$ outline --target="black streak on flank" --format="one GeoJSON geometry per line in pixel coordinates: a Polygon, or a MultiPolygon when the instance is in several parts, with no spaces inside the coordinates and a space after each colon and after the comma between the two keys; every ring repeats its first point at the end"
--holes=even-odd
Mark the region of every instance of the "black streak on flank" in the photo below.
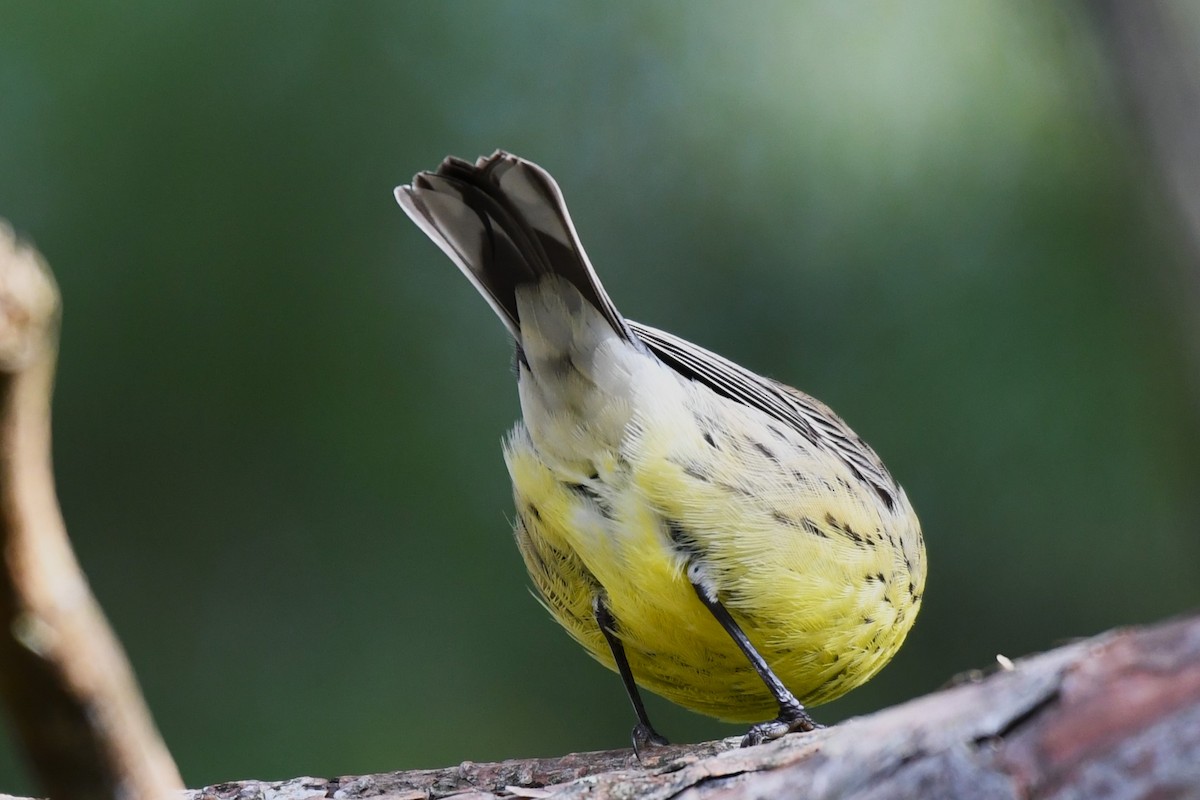
{"type": "MultiPolygon", "coordinates": [[[[889,489],[867,479],[863,474],[853,463],[844,460],[844,462],[850,470],[855,478],[861,483],[871,487],[876,493],[889,512],[895,510],[896,500],[889,489]]],[[[848,489],[850,488],[842,478],[838,478],[838,482],[848,489]]],[[[862,440],[858,440],[860,444],[862,440]]]]}
{"type": "Polygon", "coordinates": [[[716,443],[714,438],[711,432],[705,431],[703,437],[706,443],[710,446],[716,449],[720,449],[716,443]]]}
{"type": "Polygon", "coordinates": [[[861,547],[865,545],[875,549],[876,543],[871,539],[863,536],[854,531],[850,525],[841,523],[831,514],[827,514],[825,521],[829,526],[849,539],[857,545],[861,547]]]}
{"type": "Polygon", "coordinates": [[[701,555],[701,549],[692,534],[678,522],[674,520],[665,519],[668,537],[675,548],[693,559],[701,555]]]}
{"type": "Polygon", "coordinates": [[[761,442],[754,441],[752,443],[755,449],[756,449],[772,462],[779,463],[779,460],[776,454],[771,449],[761,442]]]}
{"type": "Polygon", "coordinates": [[[590,501],[601,513],[605,517],[609,519],[613,519],[614,515],[611,507],[596,490],[586,484],[572,483],[563,484],[574,493],[590,501]]]}
{"type": "Polygon", "coordinates": [[[680,465],[686,475],[694,479],[704,482],[710,482],[710,477],[702,469],[693,464],[680,465]]]}
{"type": "Polygon", "coordinates": [[[874,486],[875,490],[881,500],[887,508],[889,512],[895,510],[895,500],[889,491],[879,486],[874,486]]]}
{"type": "Polygon", "coordinates": [[[795,528],[800,528],[809,533],[827,539],[827,535],[807,517],[797,520],[774,508],[771,512],[772,518],[777,522],[795,528]]]}
{"type": "Polygon", "coordinates": [[[599,503],[601,498],[598,493],[588,485],[579,483],[566,483],[565,486],[573,492],[594,502],[599,503]]]}
{"type": "Polygon", "coordinates": [[[829,538],[827,534],[809,518],[806,517],[802,519],[801,524],[804,530],[814,535],[827,539],[829,538]]]}
{"type": "Polygon", "coordinates": [[[800,527],[797,521],[778,510],[771,510],[772,518],[778,523],[792,527],[800,527]]]}
{"type": "Polygon", "coordinates": [[[724,491],[745,497],[753,497],[755,493],[741,486],[725,482],[720,482],[715,485],[724,491]]]}

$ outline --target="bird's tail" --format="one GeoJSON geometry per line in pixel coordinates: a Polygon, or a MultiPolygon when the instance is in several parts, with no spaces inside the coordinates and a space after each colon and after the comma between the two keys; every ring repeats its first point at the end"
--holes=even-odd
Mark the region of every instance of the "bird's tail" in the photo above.
{"type": "Polygon", "coordinates": [[[557,276],[572,285],[582,298],[596,309],[619,336],[631,342],[636,338],[602,287],[578,239],[558,185],[548,173],[536,165],[500,150],[473,163],[449,156],[435,172],[418,172],[411,184],[397,187],[395,197],[408,216],[448,255],[495,310],[517,341],[521,342],[521,324],[516,289],[529,284],[536,285],[549,276],[557,276]]]}

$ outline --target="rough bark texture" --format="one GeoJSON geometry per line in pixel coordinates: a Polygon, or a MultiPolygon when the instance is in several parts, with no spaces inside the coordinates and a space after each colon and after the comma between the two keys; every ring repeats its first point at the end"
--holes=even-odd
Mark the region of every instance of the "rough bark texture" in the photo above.
{"type": "Polygon", "coordinates": [[[310,800],[314,798],[386,798],[390,800],[529,798],[740,800],[799,797],[808,799],[881,800],[896,798],[1200,798],[1200,616],[1147,628],[1112,632],[1027,659],[986,676],[970,675],[959,685],[867,717],[749,749],[738,749],[735,740],[657,749],[640,765],[627,750],[480,764],[467,762],[452,768],[330,779],[301,778],[275,783],[251,781],[223,784],[188,793],[189,800],[310,800]]]}
{"type": "Polygon", "coordinates": [[[34,251],[17,243],[10,230],[0,220],[0,548],[4,560],[0,575],[0,689],[18,740],[41,785],[57,800],[116,798],[162,798],[183,784],[149,717],[125,656],[91,593],[71,549],[56,498],[50,459],[50,400],[56,354],[59,308],[58,292],[48,269],[34,251]]]}

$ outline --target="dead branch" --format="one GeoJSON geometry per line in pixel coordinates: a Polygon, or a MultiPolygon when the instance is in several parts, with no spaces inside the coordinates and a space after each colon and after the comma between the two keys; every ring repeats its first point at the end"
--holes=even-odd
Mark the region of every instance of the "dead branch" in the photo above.
{"type": "Polygon", "coordinates": [[[466,762],[457,767],[331,779],[300,778],[274,783],[250,781],[222,784],[189,793],[189,800],[307,800],[320,797],[353,798],[488,800],[518,797],[539,798],[737,800],[796,797],[809,799],[880,800],[895,798],[1200,797],[1200,620],[1199,616],[1147,628],[1112,632],[1021,661],[986,676],[972,675],[953,687],[867,717],[750,749],[737,749],[735,740],[664,748],[640,766],[628,750],[478,764],[466,762]]]}
{"type": "Polygon", "coordinates": [[[48,268],[31,248],[18,244],[10,229],[0,220],[0,540],[4,561],[0,581],[0,691],[25,754],[45,790],[57,800],[104,798],[161,798],[182,787],[181,779],[146,710],[126,658],[89,589],[71,549],[57,501],[50,459],[50,401],[57,349],[59,295],[48,268]]]}

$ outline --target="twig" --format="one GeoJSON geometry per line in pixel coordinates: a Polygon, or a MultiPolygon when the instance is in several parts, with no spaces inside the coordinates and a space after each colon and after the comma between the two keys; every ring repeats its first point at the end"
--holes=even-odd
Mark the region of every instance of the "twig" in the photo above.
{"type": "Polygon", "coordinates": [[[43,788],[57,800],[116,798],[164,798],[183,783],[148,714],[127,661],[81,573],[68,540],[55,492],[50,457],[50,402],[57,349],[59,295],[50,272],[36,252],[18,243],[10,229],[0,220],[0,545],[4,554],[0,576],[0,687],[18,738],[43,788]]]}

